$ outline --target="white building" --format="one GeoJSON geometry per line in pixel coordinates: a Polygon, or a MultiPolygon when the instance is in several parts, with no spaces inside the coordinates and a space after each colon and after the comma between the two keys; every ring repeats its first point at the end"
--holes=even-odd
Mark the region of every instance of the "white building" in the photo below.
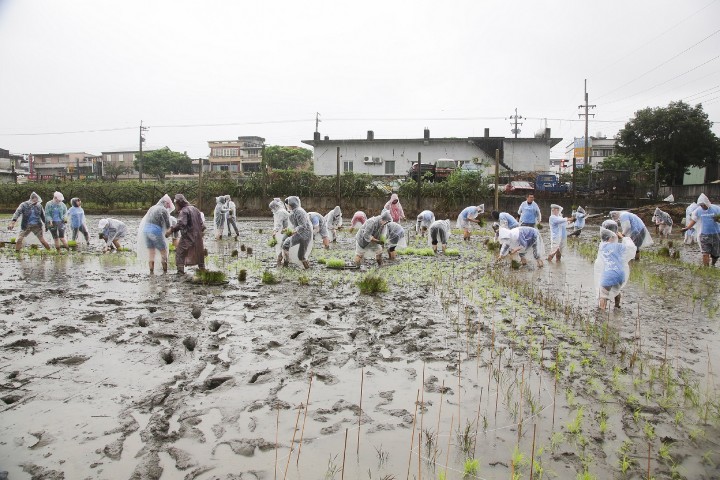
{"type": "Polygon", "coordinates": [[[340,159],[340,171],[370,174],[374,176],[405,176],[417,160],[420,153],[422,163],[434,163],[440,159],[453,159],[460,164],[472,162],[484,166],[484,174],[494,174],[495,150],[500,150],[501,169],[519,171],[548,171],[550,162],[550,149],[563,139],[550,137],[550,128],[535,138],[510,138],[489,136],[489,129],[485,129],[485,137],[451,138],[431,138],[429,129],[425,129],[423,138],[399,139],[376,139],[373,131],[368,131],[366,139],[331,139],[327,136],[322,139],[317,131],[313,140],[303,140],[303,143],[314,147],[314,172],[318,175],[335,175],[337,170],[337,155],[339,147],[340,159]]]}

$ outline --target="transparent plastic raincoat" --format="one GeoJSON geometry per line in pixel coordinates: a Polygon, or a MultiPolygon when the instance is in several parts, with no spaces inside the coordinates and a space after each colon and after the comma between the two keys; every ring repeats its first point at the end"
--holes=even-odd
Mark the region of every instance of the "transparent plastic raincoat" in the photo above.
{"type": "Polygon", "coordinates": [[[337,206],[325,216],[325,220],[329,233],[329,237],[331,241],[335,241],[337,237],[337,230],[342,227],[343,223],[342,218],[342,212],[340,207],[337,206]]]}
{"type": "Polygon", "coordinates": [[[139,224],[137,235],[136,251],[138,260],[145,262],[155,260],[155,253],[151,257],[150,251],[160,251],[169,252],[169,245],[165,238],[165,234],[168,229],[172,227],[170,217],[170,213],[174,211],[175,207],[171,198],[166,194],[153,206],[148,211],[139,224]]]}
{"type": "Polygon", "coordinates": [[[415,229],[416,233],[422,234],[423,226],[427,230],[430,226],[435,220],[435,216],[433,212],[429,210],[423,210],[417,217],[416,225],[415,229]]]}
{"type": "Polygon", "coordinates": [[[278,198],[275,198],[268,204],[273,214],[273,235],[276,241],[275,250],[275,254],[279,255],[282,249],[282,245],[286,237],[285,233],[282,232],[289,228],[290,224],[289,220],[290,214],[286,209],[282,200],[278,198]]]}
{"type": "MultiPolygon", "coordinates": [[[[690,245],[697,242],[696,236],[697,232],[694,226],[685,231],[684,236],[684,244],[690,245]]],[[[689,224],[692,218],[693,211],[698,207],[697,203],[693,202],[686,208],[685,217],[685,225],[689,224]]]]}
{"type": "Polygon", "coordinates": [[[380,240],[387,230],[385,225],[392,221],[392,217],[389,211],[383,211],[381,215],[369,218],[363,225],[357,233],[355,238],[356,242],[356,255],[363,257],[367,254],[378,255],[382,249],[382,245],[371,242],[372,238],[380,240]]]}
{"type": "Polygon", "coordinates": [[[428,231],[428,246],[437,245],[447,245],[450,235],[450,220],[437,220],[432,223],[428,231]]]}
{"type": "Polygon", "coordinates": [[[668,213],[663,211],[656,207],[652,220],[658,227],[659,234],[662,236],[669,236],[672,230],[673,222],[672,218],[668,213]]]}
{"type": "Polygon", "coordinates": [[[610,211],[610,218],[620,222],[620,230],[623,236],[630,237],[635,245],[638,249],[652,245],[653,241],[643,221],[636,215],[627,211],[610,211]]]}
{"type": "Polygon", "coordinates": [[[107,247],[111,246],[114,240],[119,240],[125,237],[127,233],[127,226],[122,221],[111,218],[108,218],[99,220],[98,227],[102,234],[107,247]]]}
{"type": "Polygon", "coordinates": [[[388,210],[390,213],[393,221],[398,222],[401,220],[405,219],[405,216],[403,208],[396,193],[393,193],[389,201],[385,204],[384,209],[388,210]]]}
{"type": "Polygon", "coordinates": [[[550,249],[551,255],[558,251],[562,252],[567,243],[567,220],[562,215],[563,207],[552,203],[551,208],[551,212],[558,208],[560,211],[556,214],[551,214],[548,220],[550,228],[550,249]]]}
{"type": "Polygon", "coordinates": [[[361,227],[367,221],[367,217],[365,213],[361,211],[357,211],[353,216],[351,222],[351,227],[352,229],[361,227]]]}
{"type": "Polygon", "coordinates": [[[296,196],[291,196],[284,200],[290,210],[289,222],[293,230],[293,234],[285,239],[282,245],[283,250],[290,252],[288,258],[291,263],[302,264],[302,261],[307,260],[312,250],[312,240],[313,236],[312,227],[308,214],[301,206],[300,199],[296,196]]]}
{"type": "Polygon", "coordinates": [[[586,216],[587,216],[585,211],[582,207],[578,207],[573,213],[572,216],[575,220],[574,225],[575,230],[580,230],[584,228],[585,224],[586,216]]]}
{"type": "Polygon", "coordinates": [[[326,221],[324,217],[320,214],[316,212],[309,212],[308,215],[309,216],[313,231],[313,239],[320,238],[329,238],[329,234],[326,221]]]}
{"type": "Polygon", "coordinates": [[[460,214],[458,215],[456,223],[457,228],[462,229],[469,228],[472,222],[469,221],[469,219],[475,219],[480,214],[484,213],[484,204],[477,206],[469,206],[462,210],[460,214]]]}
{"type": "Polygon", "coordinates": [[[624,237],[620,243],[616,234],[610,230],[601,227],[600,232],[601,240],[594,266],[595,285],[597,290],[597,298],[602,299],[614,299],[620,292],[629,279],[630,269],[629,263],[635,256],[637,248],[630,237],[624,237]]]}
{"type": "Polygon", "coordinates": [[[500,251],[500,256],[503,257],[509,254],[513,250],[519,248],[518,254],[522,258],[524,258],[529,248],[533,252],[533,257],[537,260],[545,256],[544,243],[540,235],[538,230],[532,227],[522,226],[514,229],[499,228],[498,239],[502,244],[500,251]]]}
{"type": "Polygon", "coordinates": [[[227,216],[229,211],[229,207],[227,204],[227,200],[225,196],[216,197],[216,206],[214,212],[214,224],[215,238],[218,239],[222,236],[226,222],[227,222],[227,216]]]}
{"type": "Polygon", "coordinates": [[[386,227],[387,231],[386,236],[387,240],[386,245],[389,251],[391,251],[396,248],[407,248],[407,243],[404,228],[399,224],[395,222],[389,222],[386,227]]]}

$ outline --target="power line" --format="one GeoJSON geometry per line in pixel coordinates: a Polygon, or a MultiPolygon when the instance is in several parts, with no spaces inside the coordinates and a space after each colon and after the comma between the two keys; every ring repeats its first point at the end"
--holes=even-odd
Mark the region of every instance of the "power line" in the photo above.
{"type": "Polygon", "coordinates": [[[655,71],[673,60],[686,53],[693,48],[697,46],[712,37],[720,33],[720,28],[714,32],[682,51],[656,66],[637,77],[604,94],[598,96],[598,99],[602,98],[621,89],[630,84],[638,80],[655,71]]]}
{"type": "Polygon", "coordinates": [[[705,5],[705,6],[694,12],[677,23],[653,37],[635,49],[629,52],[625,56],[621,57],[614,62],[602,68],[606,69],[615,65],[625,59],[633,55],[637,52],[672,30],[673,30],[691,18],[707,8],[718,0],[713,0],[705,5]]]}
{"type": "Polygon", "coordinates": [[[616,100],[605,102],[605,105],[615,103],[629,99],[646,92],[666,84],[674,80],[690,73],[704,66],[713,61],[717,60],[720,56],[718,55],[709,60],[686,71],[668,80],[655,85],[642,91],[626,97],[616,100]]]}
{"type": "Polygon", "coordinates": [[[86,130],[71,131],[51,132],[25,133],[0,133],[0,136],[31,136],[54,135],[77,134],[84,133],[94,133],[116,131],[129,130],[133,130],[137,127],[119,127],[115,128],[86,130]]]}

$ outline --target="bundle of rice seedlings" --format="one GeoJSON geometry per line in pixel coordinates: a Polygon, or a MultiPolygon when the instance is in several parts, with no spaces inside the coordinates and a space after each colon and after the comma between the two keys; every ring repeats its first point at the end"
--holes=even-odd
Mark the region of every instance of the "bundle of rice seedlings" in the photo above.
{"type": "Polygon", "coordinates": [[[418,250],[412,247],[406,247],[408,248],[400,249],[396,249],[396,252],[400,255],[415,255],[417,251],[418,250]]]}
{"type": "Polygon", "coordinates": [[[445,254],[451,256],[459,256],[460,254],[459,249],[449,248],[451,249],[446,249],[445,254]]]}
{"type": "Polygon", "coordinates": [[[320,258],[318,258],[317,261],[319,264],[326,264],[326,259],[323,257],[320,258]]]}
{"type": "Polygon", "coordinates": [[[544,224],[538,223],[536,227],[538,230],[542,230],[544,228],[543,225],[544,224]]]}
{"type": "Polygon", "coordinates": [[[16,243],[16,237],[12,237],[11,239],[10,237],[9,243],[14,244],[16,243]]]}
{"type": "Polygon", "coordinates": [[[501,246],[500,242],[489,240],[486,244],[489,251],[496,251],[500,249],[502,247],[501,246]]]}
{"type": "Polygon", "coordinates": [[[303,275],[301,275],[298,279],[298,281],[300,285],[305,286],[309,285],[309,279],[307,276],[303,275]]]}
{"type": "Polygon", "coordinates": [[[246,251],[246,247],[245,244],[241,244],[240,249],[243,253],[244,252],[246,251]]]}
{"type": "Polygon", "coordinates": [[[516,260],[512,260],[511,263],[511,268],[515,270],[519,269],[521,265],[521,263],[520,262],[516,260]]]}
{"type": "Polygon", "coordinates": [[[231,252],[231,257],[237,257],[238,255],[238,251],[239,250],[235,249],[231,252]]]}
{"type": "Polygon", "coordinates": [[[345,266],[345,261],[341,259],[337,258],[330,258],[325,260],[325,265],[326,263],[327,268],[333,268],[337,269],[344,268],[345,266]]]}
{"type": "Polygon", "coordinates": [[[205,269],[206,270],[197,270],[195,274],[194,281],[201,284],[206,285],[211,285],[224,283],[226,280],[226,276],[224,272],[205,269]]]}
{"type": "Polygon", "coordinates": [[[77,250],[77,241],[71,240],[69,240],[68,243],[68,248],[72,250],[77,250]]]}
{"type": "Polygon", "coordinates": [[[238,280],[242,282],[246,281],[247,275],[247,270],[245,269],[241,269],[240,271],[239,269],[238,280]]]}
{"type": "Polygon", "coordinates": [[[269,241],[268,244],[269,247],[275,247],[277,244],[278,243],[276,237],[274,236],[272,236],[269,241]]]}
{"type": "Polygon", "coordinates": [[[357,282],[359,288],[361,293],[370,295],[378,293],[387,292],[388,290],[388,286],[386,280],[382,277],[374,273],[368,273],[362,278],[357,282]]]}
{"type": "Polygon", "coordinates": [[[293,234],[293,230],[289,228],[287,228],[281,232],[284,233],[282,234],[289,236],[293,234]]]}
{"type": "Polygon", "coordinates": [[[415,252],[416,255],[421,256],[432,256],[436,255],[432,248],[420,248],[422,249],[417,249],[415,252]]]}
{"type": "Polygon", "coordinates": [[[247,247],[246,250],[246,254],[249,256],[253,254],[253,250],[252,247],[247,247]]]}
{"type": "Polygon", "coordinates": [[[660,247],[657,252],[658,255],[664,257],[671,257],[671,255],[670,251],[668,247],[660,247]]]}
{"type": "Polygon", "coordinates": [[[266,269],[263,273],[261,280],[263,284],[274,284],[278,283],[278,279],[276,277],[271,271],[267,270],[266,269]]]}

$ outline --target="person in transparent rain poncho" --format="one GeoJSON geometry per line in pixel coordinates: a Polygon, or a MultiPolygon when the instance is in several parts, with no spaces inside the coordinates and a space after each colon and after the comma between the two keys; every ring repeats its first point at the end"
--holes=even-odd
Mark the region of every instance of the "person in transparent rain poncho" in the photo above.
{"type": "Polygon", "coordinates": [[[610,230],[601,227],[600,232],[601,241],[598,248],[598,253],[594,265],[594,271],[595,285],[597,290],[598,306],[601,310],[606,310],[610,299],[614,299],[615,307],[620,309],[621,290],[628,281],[630,272],[629,262],[635,257],[636,247],[633,241],[628,237],[623,237],[621,233],[617,234],[610,230]]]}
{"type": "Polygon", "coordinates": [[[656,207],[652,219],[653,222],[656,226],[658,234],[659,232],[661,243],[663,239],[669,239],[672,230],[673,222],[671,216],[667,213],[656,207]]]}
{"type": "Polygon", "coordinates": [[[48,231],[51,233],[57,253],[61,251],[61,244],[65,249],[69,250],[69,246],[66,237],[66,220],[67,208],[64,202],[64,197],[62,193],[55,191],[52,199],[47,202],[45,209],[46,226],[48,231]]]}
{"type": "Polygon", "coordinates": [[[216,204],[214,212],[214,231],[215,239],[217,240],[221,239],[223,234],[225,225],[226,225],[229,208],[227,204],[227,200],[225,196],[217,196],[216,199],[216,204]]]}
{"type": "Polygon", "coordinates": [[[369,254],[375,256],[378,265],[382,265],[382,247],[386,240],[382,238],[386,229],[385,226],[392,221],[392,217],[389,211],[384,210],[380,215],[369,218],[362,226],[356,235],[355,264],[360,266],[365,256],[369,254]]]}
{"type": "Polygon", "coordinates": [[[235,237],[238,238],[239,236],[239,230],[237,224],[236,209],[236,205],[232,200],[230,195],[225,195],[226,202],[228,210],[227,215],[227,226],[228,236],[231,236],[234,229],[235,233],[235,237]]]}
{"type": "Polygon", "coordinates": [[[609,219],[602,222],[601,226],[602,228],[607,229],[617,234],[618,232],[618,225],[616,221],[609,219]]]}
{"type": "Polygon", "coordinates": [[[308,214],[313,230],[313,241],[318,234],[322,240],[323,246],[325,249],[329,249],[329,245],[330,241],[329,233],[325,219],[322,215],[316,212],[309,212],[308,214]]]}
{"type": "MultiPolygon", "coordinates": [[[[697,239],[697,234],[696,230],[694,226],[690,228],[682,228],[681,231],[684,232],[684,244],[689,245],[696,243],[697,239]]],[[[684,218],[681,224],[685,227],[690,224],[692,215],[698,206],[697,202],[692,202],[686,209],[684,218]]]]}
{"type": "Polygon", "coordinates": [[[585,210],[579,205],[576,210],[572,212],[571,218],[568,219],[568,222],[572,222],[574,228],[572,232],[567,236],[572,236],[579,237],[585,225],[587,215],[585,210]]]}
{"type": "Polygon", "coordinates": [[[637,248],[635,256],[635,260],[640,260],[640,248],[652,245],[653,241],[643,221],[636,215],[627,211],[610,211],[610,218],[618,222],[620,226],[619,231],[623,237],[630,237],[637,248]]]}
{"type": "Polygon", "coordinates": [[[682,231],[686,231],[694,227],[696,231],[697,238],[702,254],[702,265],[705,266],[715,265],[720,257],[720,206],[712,204],[709,199],[705,194],[701,194],[696,202],[698,205],[691,215],[691,220],[682,231]]]}
{"type": "Polygon", "coordinates": [[[338,232],[343,227],[342,212],[340,206],[335,206],[334,209],[329,212],[324,216],[325,220],[331,242],[337,242],[338,232]]]}
{"type": "Polygon", "coordinates": [[[476,206],[469,206],[462,210],[458,216],[456,222],[457,228],[463,230],[463,241],[469,241],[471,236],[471,223],[480,224],[481,220],[476,219],[480,214],[484,213],[484,204],[476,206]]]}
{"type": "Polygon", "coordinates": [[[551,214],[548,220],[550,228],[550,254],[546,259],[551,262],[554,256],[558,262],[561,260],[563,250],[567,243],[567,228],[568,220],[573,220],[562,216],[563,207],[556,204],[551,204],[551,214]]]}
{"type": "Polygon", "coordinates": [[[290,262],[299,263],[306,269],[310,268],[308,260],[312,245],[313,234],[312,227],[308,214],[301,206],[300,199],[296,196],[290,196],[285,200],[285,204],[290,212],[289,221],[293,230],[291,234],[284,241],[282,245],[282,254],[278,258],[278,265],[288,266],[290,262]]]}
{"type": "Polygon", "coordinates": [[[166,240],[165,235],[172,226],[170,218],[170,215],[175,209],[172,199],[166,194],[153,206],[148,211],[141,221],[138,228],[136,248],[137,258],[142,262],[147,262],[149,267],[149,273],[153,275],[157,253],[159,253],[163,272],[167,274],[169,245],[166,240]]]}
{"type": "Polygon", "coordinates": [[[531,250],[534,257],[539,268],[543,268],[543,263],[542,259],[545,255],[544,243],[537,229],[532,227],[522,226],[514,229],[499,228],[498,239],[502,245],[497,258],[499,260],[510,254],[511,259],[514,255],[519,254],[521,264],[526,266],[527,262],[525,257],[528,250],[531,250]]]}
{"type": "Polygon", "coordinates": [[[279,198],[275,198],[269,203],[269,207],[273,215],[273,227],[272,238],[274,238],[274,242],[276,256],[280,262],[282,251],[282,244],[287,237],[286,232],[290,227],[290,224],[289,220],[290,214],[287,210],[283,201],[279,198]]]}
{"type": "Polygon", "coordinates": [[[36,192],[32,192],[28,200],[21,203],[17,208],[8,226],[8,230],[13,230],[19,217],[22,217],[21,222],[21,231],[16,240],[15,248],[18,253],[22,248],[23,240],[32,233],[37,237],[40,242],[46,249],[51,250],[49,243],[44,238],[43,229],[46,221],[45,212],[42,206],[42,199],[36,192]]]}
{"type": "Polygon", "coordinates": [[[389,201],[385,204],[384,209],[389,211],[391,215],[393,221],[398,222],[406,219],[403,208],[396,193],[393,193],[391,196],[389,201]]]}
{"type": "Polygon", "coordinates": [[[542,215],[539,206],[534,200],[534,194],[530,193],[526,195],[526,201],[522,202],[518,210],[518,215],[521,226],[525,226],[534,227],[542,221],[542,215]]]}
{"type": "Polygon", "coordinates": [[[391,222],[386,225],[386,242],[385,246],[387,247],[388,255],[389,260],[395,260],[397,256],[396,248],[407,248],[407,242],[404,228],[399,223],[391,222]]]}
{"type": "Polygon", "coordinates": [[[111,218],[106,218],[99,220],[98,227],[100,231],[100,238],[105,241],[105,245],[103,249],[103,253],[107,253],[113,249],[120,252],[121,248],[120,240],[126,236],[127,232],[127,226],[122,221],[111,218]]]}
{"type": "Polygon", "coordinates": [[[362,211],[358,211],[354,213],[351,222],[350,231],[352,232],[356,229],[361,228],[367,220],[367,215],[362,211]]]}
{"type": "Polygon", "coordinates": [[[78,233],[82,233],[85,239],[87,245],[89,245],[89,235],[86,224],[86,220],[84,210],[81,205],[82,203],[80,198],[75,197],[70,200],[71,206],[67,213],[72,233],[71,241],[77,241],[78,233]]]}
{"type": "Polygon", "coordinates": [[[416,234],[421,236],[425,236],[430,226],[435,220],[435,216],[433,212],[429,210],[424,210],[417,216],[415,230],[416,234]]]}
{"type": "Polygon", "coordinates": [[[505,212],[491,211],[491,216],[502,228],[512,229],[520,226],[520,223],[510,214],[505,212]]]}
{"type": "Polygon", "coordinates": [[[443,255],[446,251],[450,235],[450,220],[446,219],[447,220],[437,220],[432,223],[428,231],[428,245],[430,245],[435,253],[437,253],[438,244],[440,244],[443,255]]]}

